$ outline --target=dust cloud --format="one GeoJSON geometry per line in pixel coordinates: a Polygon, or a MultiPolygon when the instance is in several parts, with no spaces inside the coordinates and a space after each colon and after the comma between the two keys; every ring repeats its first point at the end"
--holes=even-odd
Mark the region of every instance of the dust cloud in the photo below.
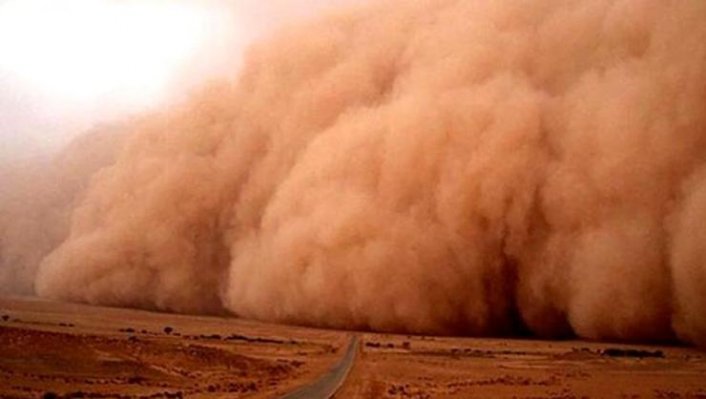
{"type": "MultiPolygon", "coordinates": [[[[432,334],[501,335],[529,332],[542,337],[577,336],[591,339],[680,340],[706,346],[706,53],[706,1],[539,0],[531,2],[477,0],[391,1],[338,10],[307,24],[288,27],[248,50],[238,82],[209,85],[182,105],[124,125],[129,137],[111,165],[98,171],[67,200],[39,202],[37,212],[70,211],[71,220],[33,252],[26,219],[3,209],[0,282],[20,278],[41,296],[73,301],[194,313],[225,313],[262,320],[318,326],[432,334]]],[[[48,217],[41,232],[55,228],[48,217]]],[[[56,216],[59,227],[68,215],[56,216]]]]}
{"type": "Polygon", "coordinates": [[[0,256],[0,294],[31,295],[34,291],[33,286],[37,268],[42,259],[60,244],[68,235],[72,209],[80,203],[94,173],[115,161],[115,157],[127,136],[120,123],[98,127],[80,136],[53,158],[43,156],[0,164],[0,256]]]}

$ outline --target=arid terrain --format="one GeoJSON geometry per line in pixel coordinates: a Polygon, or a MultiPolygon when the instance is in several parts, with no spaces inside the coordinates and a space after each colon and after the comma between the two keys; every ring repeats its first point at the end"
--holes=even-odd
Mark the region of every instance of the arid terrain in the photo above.
{"type": "Polygon", "coordinates": [[[317,393],[327,397],[325,385],[334,386],[337,398],[377,397],[384,398],[574,398],[597,397],[634,398],[706,398],[706,353],[694,348],[666,346],[645,346],[580,342],[426,337],[343,332],[273,325],[228,318],[189,316],[48,302],[34,299],[5,298],[0,300],[0,398],[80,398],[275,397],[306,397],[317,393]],[[313,391],[300,391],[302,387],[313,387],[313,391]]]}

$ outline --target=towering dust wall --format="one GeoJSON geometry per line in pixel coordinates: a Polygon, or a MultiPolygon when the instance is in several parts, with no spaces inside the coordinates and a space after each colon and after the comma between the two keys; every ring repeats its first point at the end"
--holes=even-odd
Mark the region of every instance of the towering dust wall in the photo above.
{"type": "Polygon", "coordinates": [[[45,297],[184,312],[228,312],[245,317],[309,325],[440,334],[510,334],[525,328],[544,338],[572,333],[589,338],[642,340],[674,337],[706,346],[706,1],[539,0],[531,2],[476,0],[386,1],[337,14],[302,27],[288,28],[250,51],[238,85],[212,85],[186,104],[134,124],[131,138],[113,165],[96,174],[82,201],[74,208],[69,237],[41,262],[35,282],[36,293],[45,297]]]}

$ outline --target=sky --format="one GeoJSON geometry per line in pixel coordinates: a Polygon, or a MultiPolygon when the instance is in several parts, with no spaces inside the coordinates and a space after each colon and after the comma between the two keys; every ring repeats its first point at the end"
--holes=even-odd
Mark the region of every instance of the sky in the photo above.
{"type": "Polygon", "coordinates": [[[265,2],[253,0],[188,0],[176,1],[154,0],[0,0],[0,164],[20,159],[41,157],[56,151],[77,135],[93,126],[159,107],[182,97],[195,87],[211,79],[236,76],[243,50],[251,43],[281,25],[337,5],[356,0],[277,0],[265,2]]]}

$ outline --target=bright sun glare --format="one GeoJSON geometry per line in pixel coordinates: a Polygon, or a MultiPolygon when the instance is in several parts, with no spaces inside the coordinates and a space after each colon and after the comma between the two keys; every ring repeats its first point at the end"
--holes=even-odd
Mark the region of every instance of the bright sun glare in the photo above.
{"type": "Polygon", "coordinates": [[[212,15],[210,11],[192,3],[174,1],[96,0],[0,0],[0,73],[9,73],[22,80],[49,96],[66,101],[95,101],[106,96],[115,97],[138,103],[151,103],[163,94],[167,84],[204,43],[212,15]]]}

